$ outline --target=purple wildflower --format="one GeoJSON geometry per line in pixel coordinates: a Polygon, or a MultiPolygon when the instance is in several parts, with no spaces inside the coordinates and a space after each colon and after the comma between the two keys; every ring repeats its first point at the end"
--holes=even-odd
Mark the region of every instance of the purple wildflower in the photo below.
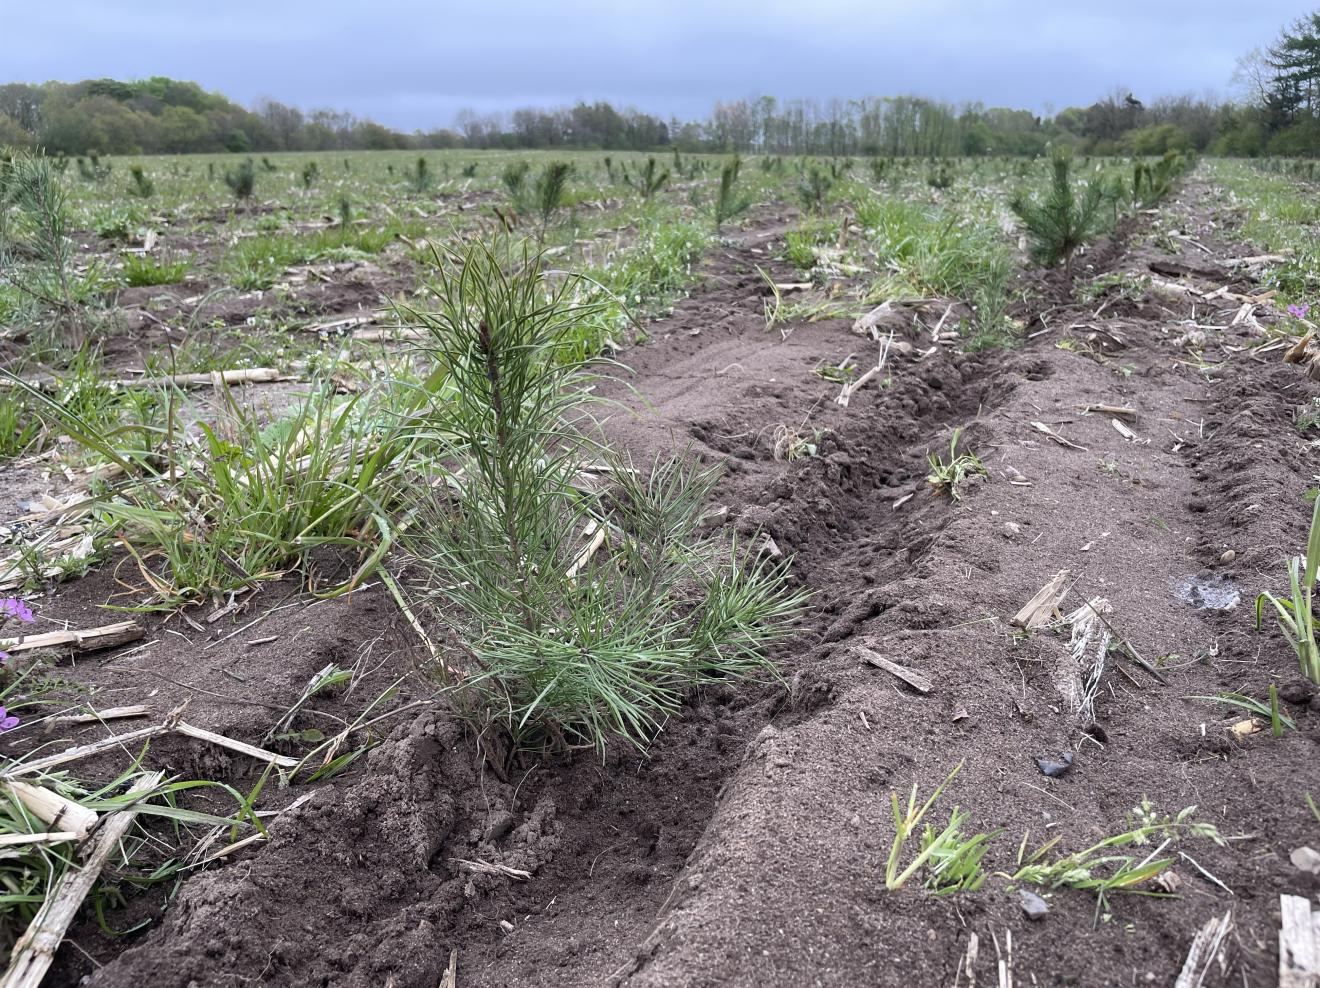
{"type": "Polygon", "coordinates": [[[1287,309],[1288,314],[1298,319],[1305,319],[1309,313],[1311,304],[1303,302],[1304,303],[1289,305],[1287,309]]]}
{"type": "Polygon", "coordinates": [[[9,715],[6,707],[0,706],[0,732],[8,731],[18,726],[20,722],[19,718],[13,715],[9,715]]]}
{"type": "Polygon", "coordinates": [[[27,604],[16,598],[0,599],[0,618],[15,618],[24,623],[30,623],[34,621],[33,612],[27,604]]]}

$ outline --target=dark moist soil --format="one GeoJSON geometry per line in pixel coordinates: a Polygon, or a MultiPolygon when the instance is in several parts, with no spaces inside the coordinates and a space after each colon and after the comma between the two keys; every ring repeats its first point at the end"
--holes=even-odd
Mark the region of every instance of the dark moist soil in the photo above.
{"type": "MultiPolygon", "coordinates": [[[[815,598],[799,634],[776,655],[785,682],[702,688],[647,752],[529,762],[504,781],[482,766],[471,738],[436,705],[400,713],[362,763],[328,783],[270,793],[263,810],[308,797],[270,825],[271,839],[189,877],[161,917],[159,896],[141,898],[114,919],[154,918],[149,930],[112,942],[83,920],[61,952],[51,985],[331,985],[435,988],[455,950],[460,986],[945,985],[963,981],[973,936],[975,978],[993,984],[1007,955],[1019,985],[1172,984],[1197,928],[1231,908],[1236,921],[1226,974],[1215,970],[1205,984],[1274,984],[1279,892],[1315,896],[1317,881],[1289,864],[1291,849],[1320,839],[1302,794],[1320,788],[1314,767],[1320,719],[1277,631],[1254,632],[1251,599],[1284,582],[1283,558],[1304,546],[1315,454],[1292,420],[1318,389],[1273,353],[1253,356],[1250,327],[1211,330],[1199,351],[1180,341],[1188,325],[1226,326],[1239,303],[1153,293],[1098,309],[1070,302],[1056,280],[1043,281],[1025,346],[975,355],[929,348],[929,327],[844,409],[814,367],[853,355],[865,368],[876,348],[840,320],[765,331],[760,264],[783,280],[797,280],[770,260],[784,223],[767,224],[706,258],[703,287],[623,357],[634,372],[611,392],[637,413],[615,415],[609,431],[639,459],[680,446],[728,468],[718,496],[739,533],[768,532],[815,598]],[[991,877],[980,891],[939,898],[915,886],[886,892],[883,865],[891,843],[890,792],[931,791],[960,761],[964,767],[936,812],[941,826],[955,803],[969,812],[968,830],[1004,830],[987,857],[988,871],[1011,870],[1024,832],[1073,852],[1121,829],[1144,796],[1167,814],[1192,806],[1232,842],[1187,839],[1166,849],[1179,882],[1175,897],[1113,896],[1102,910],[1089,892],[1051,892],[1047,918],[1029,922],[1005,878],[991,877]],[[1100,595],[1111,603],[1113,628],[1168,681],[1112,653],[1093,724],[1080,724],[1057,691],[1067,640],[1052,632],[1016,633],[1007,621],[1058,570],[1072,579],[1066,610],[1100,595]],[[1277,682],[1298,730],[1238,737],[1227,730],[1243,714],[1188,697],[1231,690],[1262,697],[1277,682]],[[953,501],[926,484],[928,450],[946,454],[954,427],[990,470],[953,501]],[[934,681],[924,696],[858,657],[862,644],[934,681]],[[1242,601],[1226,612],[1197,608],[1179,589],[1233,586],[1242,601]],[[773,458],[778,425],[808,436],[817,454],[790,462],[773,458]],[[1135,407],[1129,442],[1092,403],[1135,407]],[[1035,763],[1073,753],[1071,771],[1050,780],[1035,763]]],[[[150,647],[80,664],[71,675],[163,710],[190,697],[189,720],[247,740],[259,740],[316,670],[332,661],[366,670],[356,696],[318,700],[319,711],[347,718],[398,676],[402,703],[428,697],[410,634],[382,587],[312,605],[277,586],[204,634],[176,621],[155,627],[150,647]],[[284,602],[261,623],[211,644],[284,602]]],[[[1076,260],[1081,278],[1106,271],[1148,274],[1151,261],[1187,265],[1186,284],[1218,289],[1195,273],[1255,251],[1225,240],[1217,190],[1193,181],[1158,217],[1201,244],[1166,254],[1137,226],[1076,260]]],[[[190,741],[156,743],[147,762],[180,774],[251,785],[258,768],[190,741]]],[[[108,569],[63,589],[42,613],[78,625],[105,617],[93,607],[117,590],[108,569]]],[[[96,726],[51,743],[98,738],[96,726]]]]}

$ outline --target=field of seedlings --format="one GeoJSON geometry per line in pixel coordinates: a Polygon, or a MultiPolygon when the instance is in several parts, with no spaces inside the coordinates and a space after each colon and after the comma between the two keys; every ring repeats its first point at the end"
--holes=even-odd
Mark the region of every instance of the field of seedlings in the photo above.
{"type": "Polygon", "coordinates": [[[1320,558],[1320,348],[1309,304],[1320,295],[1320,199],[1314,167],[1290,159],[794,157],[580,152],[384,151],[119,158],[5,155],[0,171],[0,939],[11,960],[0,985],[453,987],[772,985],[1314,985],[1320,884],[1320,658],[1312,602],[1320,558]]]}

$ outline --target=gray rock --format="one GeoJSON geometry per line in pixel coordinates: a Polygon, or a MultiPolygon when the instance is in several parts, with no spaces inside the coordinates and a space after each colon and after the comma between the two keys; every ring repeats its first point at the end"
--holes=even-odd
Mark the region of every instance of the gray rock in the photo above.
{"type": "Polygon", "coordinates": [[[1042,920],[1049,912],[1049,905],[1042,897],[1026,889],[1019,889],[1018,894],[1021,907],[1029,920],[1036,921],[1042,920]]]}
{"type": "Polygon", "coordinates": [[[1291,853],[1290,858],[1293,865],[1300,870],[1315,875],[1320,875],[1320,853],[1308,846],[1295,848],[1291,853]]]}
{"type": "Polygon", "coordinates": [[[1073,764],[1073,755],[1071,751],[1064,751],[1059,762],[1044,758],[1036,758],[1036,763],[1043,775],[1052,778],[1059,778],[1066,774],[1071,768],[1073,764]]]}

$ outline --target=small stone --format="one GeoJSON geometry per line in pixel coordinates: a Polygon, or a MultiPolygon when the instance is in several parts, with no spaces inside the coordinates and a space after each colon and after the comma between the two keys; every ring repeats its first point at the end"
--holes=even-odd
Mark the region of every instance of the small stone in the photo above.
{"type": "Polygon", "coordinates": [[[1227,730],[1236,737],[1243,738],[1247,737],[1260,731],[1261,727],[1259,721],[1252,717],[1248,717],[1231,724],[1227,730]]]}
{"type": "Polygon", "coordinates": [[[499,926],[506,935],[514,932],[515,928],[513,924],[506,920],[499,920],[499,926]]]}
{"type": "Polygon", "coordinates": [[[1036,763],[1043,775],[1052,778],[1058,778],[1063,776],[1071,769],[1073,762],[1073,755],[1071,751],[1064,751],[1059,762],[1043,758],[1036,759],[1036,763]]]}
{"type": "Polygon", "coordinates": [[[1005,538],[1011,541],[1016,540],[1021,534],[1021,527],[1017,522],[1005,522],[1002,527],[1001,532],[1005,538]]]}
{"type": "Polygon", "coordinates": [[[704,515],[699,522],[698,530],[703,532],[712,531],[724,525],[729,520],[729,509],[727,505],[721,505],[704,515]]]}
{"type": "Polygon", "coordinates": [[[854,813],[850,819],[849,825],[855,829],[861,828],[861,823],[860,814],[854,813]]]}
{"type": "Polygon", "coordinates": [[[1229,549],[1223,552],[1220,557],[1220,564],[1227,565],[1234,561],[1236,557],[1235,550],[1229,549]]]}
{"type": "Polygon", "coordinates": [[[1181,879],[1175,871],[1171,870],[1166,870],[1157,875],[1154,880],[1154,884],[1158,886],[1163,891],[1171,895],[1175,894],[1181,885],[1181,879]]]}
{"type": "Polygon", "coordinates": [[[1295,849],[1290,856],[1291,863],[1301,871],[1314,875],[1320,875],[1320,853],[1308,846],[1304,846],[1295,849]]]}
{"type": "Polygon", "coordinates": [[[1032,921],[1039,921],[1045,918],[1049,912],[1049,905],[1042,897],[1026,889],[1019,889],[1018,893],[1020,904],[1026,917],[1032,921]]]}

